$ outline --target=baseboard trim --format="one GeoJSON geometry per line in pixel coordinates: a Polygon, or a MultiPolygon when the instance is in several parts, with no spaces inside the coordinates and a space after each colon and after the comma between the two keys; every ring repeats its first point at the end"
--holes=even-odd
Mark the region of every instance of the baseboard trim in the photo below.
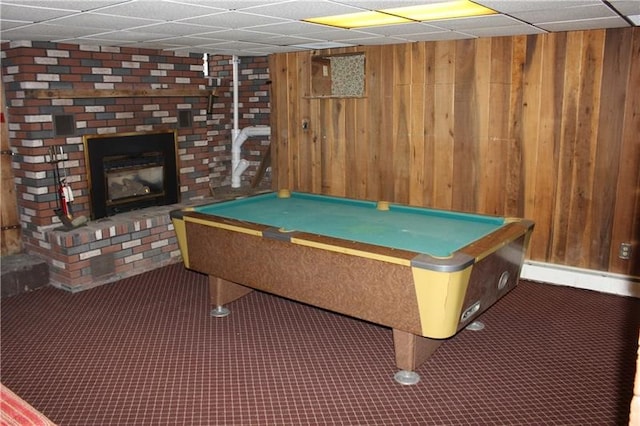
{"type": "Polygon", "coordinates": [[[640,298],[640,277],[631,276],[565,266],[533,261],[525,261],[521,274],[521,278],[524,279],[552,284],[591,290],[612,294],[640,298]]]}

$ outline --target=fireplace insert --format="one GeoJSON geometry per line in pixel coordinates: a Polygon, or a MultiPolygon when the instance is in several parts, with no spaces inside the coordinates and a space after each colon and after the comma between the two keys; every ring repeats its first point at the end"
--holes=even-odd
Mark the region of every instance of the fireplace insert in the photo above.
{"type": "Polygon", "coordinates": [[[179,199],[179,188],[177,168],[177,151],[175,131],[126,134],[88,135],[84,137],[85,158],[87,166],[90,195],[91,219],[97,219],[141,208],[177,203],[179,199]]]}

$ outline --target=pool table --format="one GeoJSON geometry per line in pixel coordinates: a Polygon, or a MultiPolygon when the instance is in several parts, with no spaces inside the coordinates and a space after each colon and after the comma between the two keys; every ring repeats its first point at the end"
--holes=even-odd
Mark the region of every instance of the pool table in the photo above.
{"type": "Polygon", "coordinates": [[[517,285],[533,225],[529,220],[466,213],[417,207],[380,201],[369,201],[281,190],[172,211],[171,215],[185,267],[208,275],[212,316],[222,316],[228,313],[225,305],[256,289],[392,328],[397,368],[396,381],[405,384],[416,384],[420,377],[414,370],[427,360],[442,343],[473,322],[483,312],[517,285]]]}

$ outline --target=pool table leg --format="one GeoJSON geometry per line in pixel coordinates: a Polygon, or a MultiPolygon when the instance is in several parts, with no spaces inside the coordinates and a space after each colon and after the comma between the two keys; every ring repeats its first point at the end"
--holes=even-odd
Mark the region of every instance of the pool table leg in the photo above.
{"type": "Polygon", "coordinates": [[[211,316],[218,317],[223,317],[228,315],[230,311],[222,305],[224,305],[238,299],[253,291],[252,289],[230,281],[225,280],[221,278],[213,276],[209,276],[209,289],[210,303],[213,308],[210,313],[211,316]]]}
{"type": "Polygon", "coordinates": [[[396,364],[400,371],[396,373],[395,380],[399,383],[407,385],[416,384],[421,378],[414,370],[426,361],[438,348],[443,342],[443,340],[425,338],[414,334],[395,329],[393,329],[393,335],[396,360],[396,364]]]}

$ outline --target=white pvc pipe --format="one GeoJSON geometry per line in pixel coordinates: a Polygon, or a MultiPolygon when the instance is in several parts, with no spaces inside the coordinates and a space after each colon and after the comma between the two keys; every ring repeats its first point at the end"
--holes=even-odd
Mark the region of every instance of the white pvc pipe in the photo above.
{"type": "Polygon", "coordinates": [[[232,188],[237,188],[241,186],[241,176],[246,170],[249,166],[249,162],[247,160],[243,159],[238,163],[238,165],[232,175],[232,188]]]}
{"type": "Polygon", "coordinates": [[[249,137],[260,136],[270,136],[271,130],[269,126],[253,126],[242,129],[233,140],[231,152],[232,156],[232,169],[231,188],[239,188],[241,184],[241,176],[250,164],[245,160],[240,158],[241,154],[241,148],[244,143],[249,137]]]}
{"type": "Polygon", "coordinates": [[[237,55],[233,55],[232,60],[232,70],[233,92],[233,128],[232,141],[236,137],[239,130],[239,112],[238,89],[238,69],[239,59],[237,55]]]}
{"type": "Polygon", "coordinates": [[[233,127],[231,132],[232,150],[232,163],[231,167],[232,177],[232,187],[239,187],[239,182],[238,186],[234,186],[234,176],[238,167],[240,159],[239,152],[235,153],[235,147],[234,149],[235,142],[239,135],[239,111],[238,88],[239,85],[238,70],[239,59],[237,55],[232,55],[232,74],[233,116],[233,127]]]}
{"type": "Polygon", "coordinates": [[[232,188],[239,188],[241,185],[241,175],[245,172],[249,165],[248,161],[240,158],[241,154],[241,148],[246,139],[253,136],[270,136],[270,126],[255,126],[249,127],[239,130],[239,111],[238,88],[239,83],[238,72],[239,57],[235,55],[232,58],[233,97],[233,115],[232,146],[231,150],[232,158],[231,170],[232,170],[231,184],[232,188]]]}

